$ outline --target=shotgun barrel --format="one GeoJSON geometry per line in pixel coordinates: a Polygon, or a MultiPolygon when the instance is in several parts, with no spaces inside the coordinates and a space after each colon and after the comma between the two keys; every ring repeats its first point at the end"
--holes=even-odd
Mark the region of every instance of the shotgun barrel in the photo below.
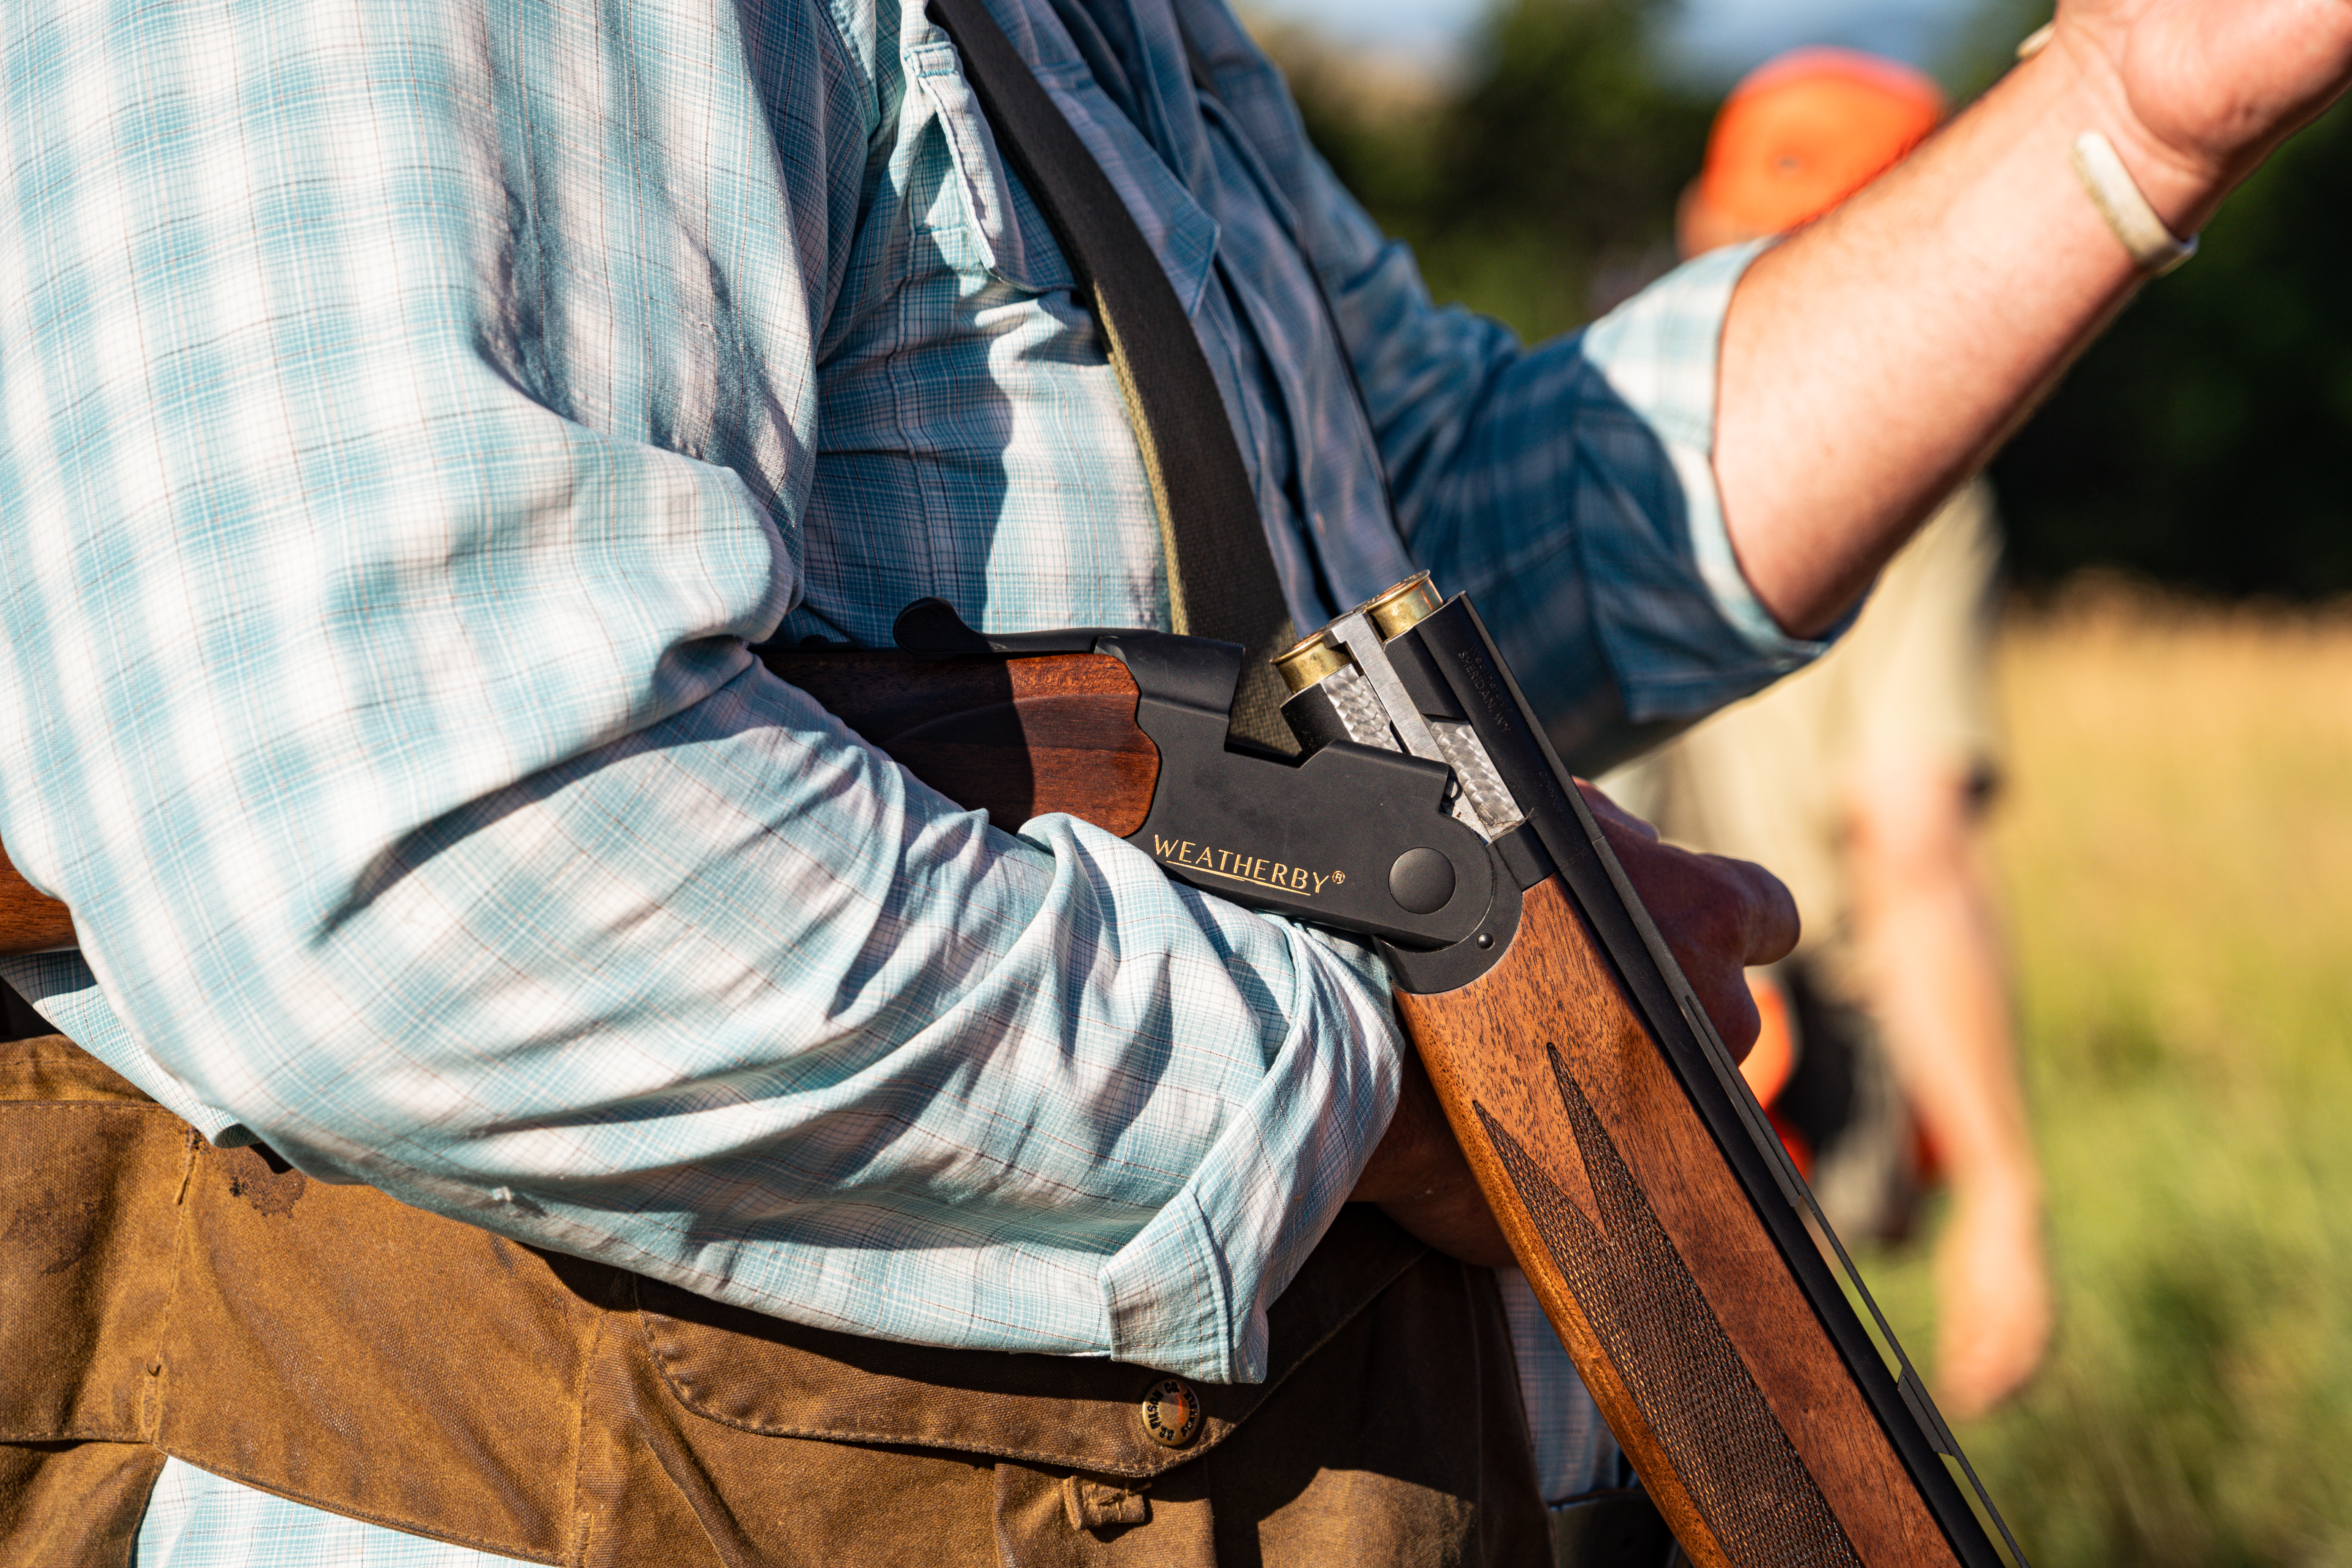
{"type": "Polygon", "coordinates": [[[1418,749],[1452,765],[1461,786],[1454,814],[1476,820],[1521,889],[1514,931],[1490,915],[1499,956],[1475,945],[1422,954],[1386,942],[1401,1015],[1515,1253],[1613,1431],[1694,1563],[1741,1564],[2021,1564],[2021,1556],[1669,952],[1468,600],[1440,601],[1419,578],[1333,624],[1286,658],[1299,733],[1418,749]]]}

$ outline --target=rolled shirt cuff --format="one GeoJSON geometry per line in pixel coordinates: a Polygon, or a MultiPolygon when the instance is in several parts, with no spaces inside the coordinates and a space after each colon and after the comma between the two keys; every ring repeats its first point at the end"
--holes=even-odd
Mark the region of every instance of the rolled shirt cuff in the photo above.
{"type": "Polygon", "coordinates": [[[1712,458],[1717,413],[1721,334],[1732,295],[1749,265],[1774,242],[1768,239],[1717,249],[1685,264],[1592,324],[1582,335],[1582,352],[1624,404],[1649,423],[1664,447],[1684,493],[1687,532],[1694,565],[1725,621],[1745,637],[1760,658],[1786,674],[1827,650],[1836,633],[1819,640],[1789,637],[1754,594],[1733,552],[1712,458]]]}
{"type": "Polygon", "coordinates": [[[1269,1311],[1335,1218],[1394,1112],[1401,1089],[1402,1046],[1378,959],[1277,919],[1290,933],[1299,982],[1288,1013],[1297,1023],[1242,1114],[1233,1118],[1185,1184],[1099,1271],[1107,1342],[1111,1358],[1221,1383],[1263,1382],[1269,1361],[1269,1311]]]}

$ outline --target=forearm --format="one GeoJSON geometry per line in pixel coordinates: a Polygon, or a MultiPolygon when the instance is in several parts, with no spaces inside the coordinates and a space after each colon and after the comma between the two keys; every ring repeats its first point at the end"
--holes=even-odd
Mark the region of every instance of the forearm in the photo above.
{"type": "Polygon", "coordinates": [[[1954,1205],[1937,1244],[1935,1268],[1939,1300],[1937,1391],[1948,1410],[1964,1418],[1982,1414],[2030,1377],[2047,1342],[2053,1314],[2042,1246],[2041,1179],[2025,1114],[1993,912],[1958,776],[1941,778],[1941,828],[1907,854],[1888,855],[1862,830],[1850,859],[1857,933],[1885,1044],[1897,1079],[1944,1165],[1954,1205]]]}
{"type": "Polygon", "coordinates": [[[2038,1212],[2041,1184],[2020,1082],[2004,972],[1990,896],[1954,788],[1952,830],[1926,852],[1890,853],[1860,833],[1851,861],[1857,939],[1887,1052],[1899,1082],[1938,1152],[1959,1201],[2038,1212]]]}
{"type": "Polygon", "coordinates": [[[1399,1058],[1383,990],[1307,934],[1171,882],[1146,855],[1066,819],[1042,818],[1024,842],[955,809],[825,721],[799,693],[755,669],[685,714],[472,806],[383,857],[368,891],[323,928],[213,930],[201,973],[176,978],[138,950],[167,922],[126,933],[100,921],[89,954],[138,1038],[118,1063],[143,1083],[161,1072],[316,1175],[365,1184],[532,1244],[611,1261],[740,1305],[833,1328],[940,1344],[1108,1355],[1221,1380],[1257,1375],[1266,1308],[1342,1201],[1393,1103],[1399,1058]]]}
{"type": "MultiPolygon", "coordinates": [[[[2073,140],[2088,129],[2106,133],[2161,219],[2178,235],[2191,234],[2285,130],[2315,111],[2328,93],[2290,83],[2266,97],[2248,91],[2218,105],[2198,100],[2219,91],[2191,61],[2149,60],[2150,52],[2209,46],[2217,57],[2320,50],[2321,43],[2294,37],[2242,38],[2248,17],[2223,17],[2217,39],[2154,37],[2147,6],[2126,25],[2081,4],[2063,10],[2056,39],[1886,177],[1759,262],[1743,280],[1725,322],[1715,464],[1734,548],[1756,593],[1786,629],[1803,636],[1829,626],[1947,491],[1986,458],[2143,278],[2086,195],[2069,160],[2073,140]]],[[[2320,61],[2304,75],[2315,80],[2335,68],[2320,61]]],[[[2272,6],[2269,13],[2336,7],[2272,6]]]]}

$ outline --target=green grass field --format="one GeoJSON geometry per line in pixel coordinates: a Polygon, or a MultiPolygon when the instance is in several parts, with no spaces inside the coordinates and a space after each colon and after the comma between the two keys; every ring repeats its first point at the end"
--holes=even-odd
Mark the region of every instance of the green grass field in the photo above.
{"type": "MultiPolygon", "coordinates": [[[[2021,1046],[2047,1179],[2062,1318],[2053,1359],[2025,1397],[1958,1434],[2037,1567],[2352,1563],[2352,617],[2190,609],[2111,588],[2074,592],[2053,608],[2012,616],[2003,637],[2000,676],[2011,750],[1993,833],[2016,978],[2021,1046]]],[[[1897,1331],[1924,1363],[1933,1338],[1925,1255],[1909,1250],[1863,1262],[1897,1331]]]]}

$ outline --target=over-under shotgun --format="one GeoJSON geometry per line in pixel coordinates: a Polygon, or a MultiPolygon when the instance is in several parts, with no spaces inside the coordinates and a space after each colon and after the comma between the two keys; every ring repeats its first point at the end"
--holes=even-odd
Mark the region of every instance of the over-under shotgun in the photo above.
{"type": "MultiPolygon", "coordinates": [[[[1377,940],[1391,967],[1399,1012],[1520,1263],[1613,1431],[1689,1556],[1703,1568],[2023,1566],[2021,1555],[1775,1136],[1466,599],[1439,600],[1422,577],[1339,618],[1280,661],[1294,693],[1283,710],[1303,753],[1285,758],[1229,738],[1243,652],[1231,645],[1149,632],[1094,629],[986,637],[930,600],[900,617],[898,650],[779,649],[765,661],[944,795],[1011,825],[1064,811],[1131,840],[1191,885],[1377,940]]],[[[0,861],[0,952],[71,945],[70,918],[0,861]]]]}

